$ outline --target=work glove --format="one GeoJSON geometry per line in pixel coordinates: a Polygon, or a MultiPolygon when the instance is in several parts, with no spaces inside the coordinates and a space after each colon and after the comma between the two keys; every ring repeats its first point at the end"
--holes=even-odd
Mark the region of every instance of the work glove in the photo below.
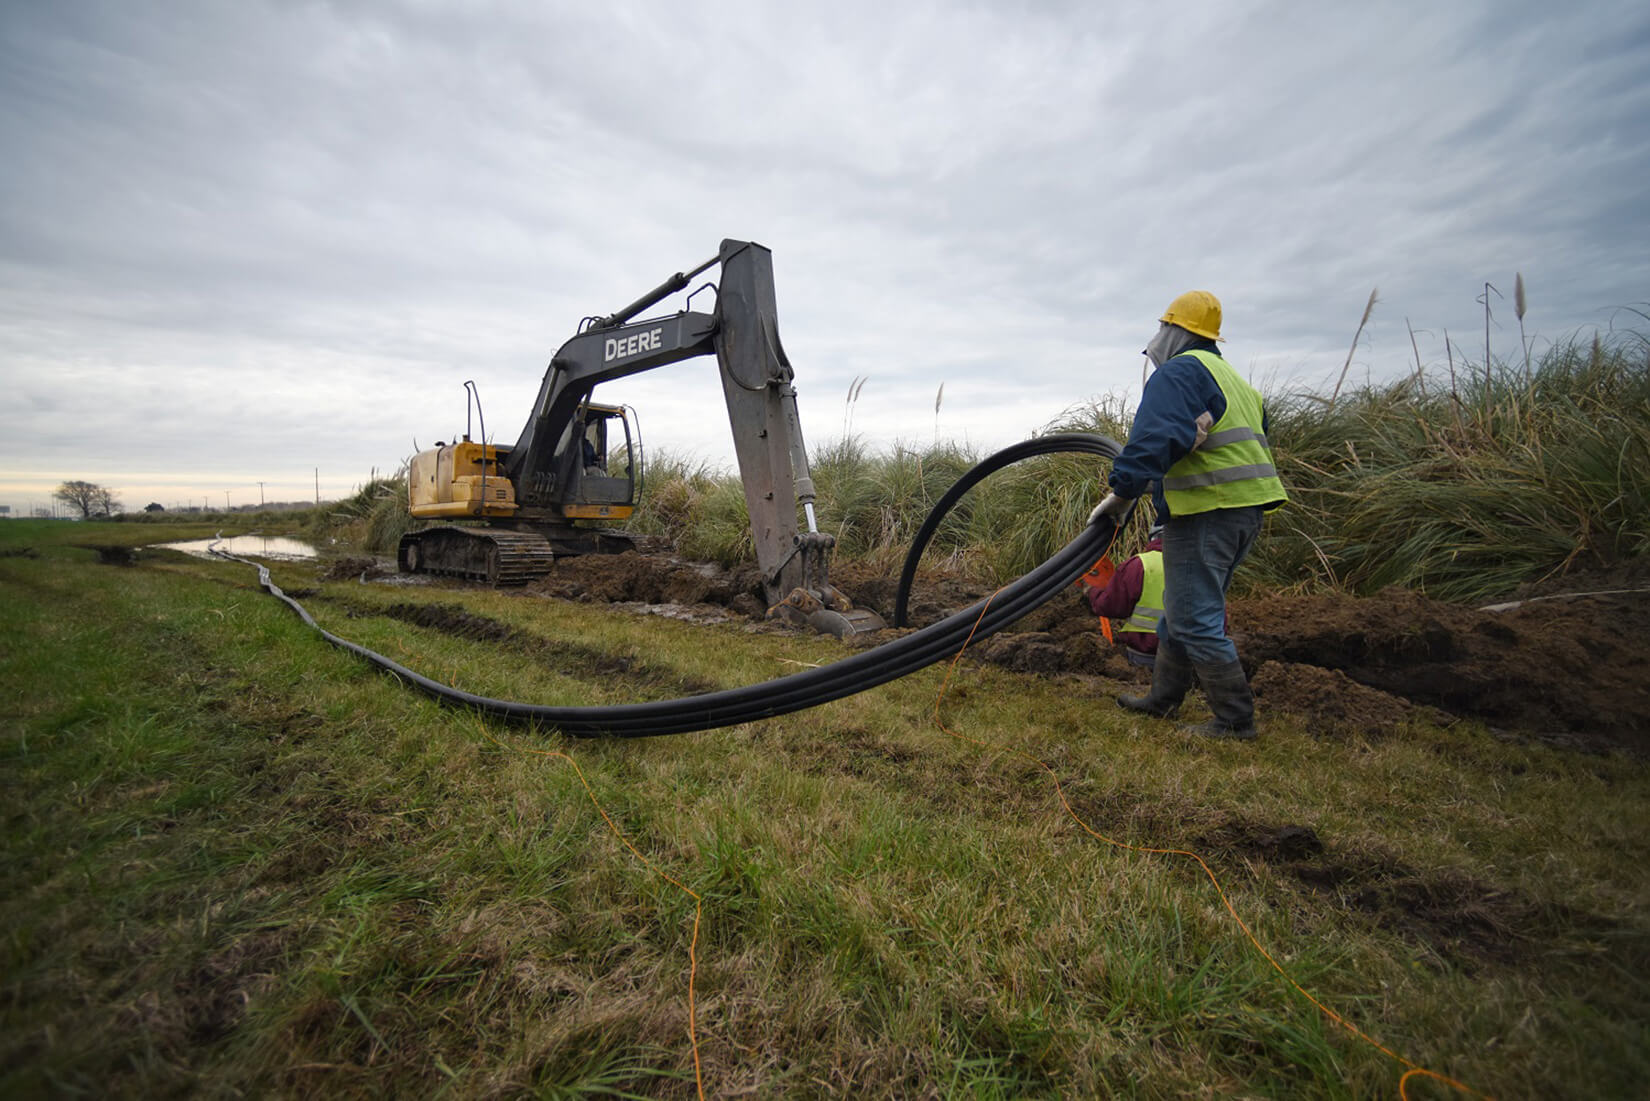
{"type": "Polygon", "coordinates": [[[1121,526],[1135,504],[1135,500],[1121,497],[1114,493],[1109,493],[1092,511],[1088,520],[1088,525],[1093,525],[1103,516],[1110,517],[1116,526],[1121,526]]]}

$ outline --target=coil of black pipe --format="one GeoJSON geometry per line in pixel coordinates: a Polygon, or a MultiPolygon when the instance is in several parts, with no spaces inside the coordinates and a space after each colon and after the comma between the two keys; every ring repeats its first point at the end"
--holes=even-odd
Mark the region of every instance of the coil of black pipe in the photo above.
{"type": "MultiPolygon", "coordinates": [[[[1114,460],[1123,448],[1117,443],[1104,435],[1070,432],[1032,438],[994,453],[974,466],[953,484],[932,508],[914,538],[902,567],[893,615],[893,627],[908,627],[908,602],[916,570],[924,551],[946,515],[970,489],[992,473],[1027,458],[1056,453],[1083,453],[1114,460]]],[[[1087,563],[1093,565],[1099,554],[1087,563]]]]}
{"type": "MultiPolygon", "coordinates": [[[[356,655],[438,699],[512,721],[536,723],[575,737],[645,737],[720,728],[801,710],[873,688],[952,656],[971,638],[982,639],[1019,619],[1072,585],[1105,551],[1115,534],[1112,519],[1101,516],[1044,563],[987,599],[922,629],[831,664],[752,685],[670,700],[607,706],[563,706],[531,704],[476,695],[434,681],[364,647],[324,630],[298,602],[279,590],[263,565],[221,554],[257,568],[262,588],[288,605],[329,643],[356,655]]],[[[996,463],[980,477],[1016,459],[998,460],[1019,448],[1061,438],[1073,446],[1058,448],[1114,457],[1122,448],[1104,436],[1064,434],[1036,439],[994,454],[974,469],[996,463]]],[[[1049,452],[1032,450],[1016,457],[1049,452]]]]}

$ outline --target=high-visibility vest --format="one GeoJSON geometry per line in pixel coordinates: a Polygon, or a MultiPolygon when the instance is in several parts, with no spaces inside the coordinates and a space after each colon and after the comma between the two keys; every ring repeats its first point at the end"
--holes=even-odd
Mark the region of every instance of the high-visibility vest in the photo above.
{"type": "Polygon", "coordinates": [[[1138,555],[1143,568],[1143,581],[1141,594],[1130,616],[1123,627],[1122,631],[1150,634],[1156,634],[1159,621],[1164,617],[1164,574],[1161,550],[1147,550],[1138,555]]]}
{"type": "Polygon", "coordinates": [[[1219,509],[1261,505],[1271,510],[1288,501],[1263,430],[1262,395],[1240,377],[1226,361],[1212,351],[1192,350],[1181,354],[1194,356],[1209,370],[1226,399],[1226,409],[1220,420],[1211,426],[1203,442],[1170,467],[1162,481],[1163,494],[1172,516],[1183,516],[1219,509]]]}

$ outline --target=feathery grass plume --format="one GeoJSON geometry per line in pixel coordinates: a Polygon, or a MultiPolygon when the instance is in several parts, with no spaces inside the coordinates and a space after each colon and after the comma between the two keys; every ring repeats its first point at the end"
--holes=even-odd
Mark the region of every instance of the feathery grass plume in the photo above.
{"type": "Polygon", "coordinates": [[[1339,378],[1329,400],[1329,407],[1332,409],[1339,395],[1363,331],[1372,314],[1373,309],[1378,299],[1378,287],[1372,289],[1339,378]]]}
{"type": "Polygon", "coordinates": [[[938,444],[938,433],[939,415],[943,399],[944,383],[943,380],[937,391],[934,406],[935,419],[934,438],[934,442],[938,444]]]}
{"type": "Polygon", "coordinates": [[[1485,354],[1484,377],[1486,397],[1490,389],[1492,361],[1490,342],[1490,328],[1492,317],[1490,297],[1492,293],[1498,298],[1505,297],[1487,280],[1484,285],[1485,289],[1483,295],[1475,299],[1484,305],[1485,325],[1484,350],[1485,354]]]}
{"type": "Polygon", "coordinates": [[[1464,426],[1462,418],[1462,404],[1459,394],[1458,382],[1454,364],[1453,346],[1446,327],[1443,331],[1444,336],[1450,383],[1450,393],[1456,428],[1458,434],[1464,431],[1464,426]]]}
{"type": "Polygon", "coordinates": [[[1523,351],[1526,377],[1530,375],[1530,353],[1524,327],[1524,319],[1526,312],[1526,298],[1525,287],[1521,272],[1515,274],[1515,292],[1514,296],[1515,312],[1519,324],[1521,345],[1523,351]]]}
{"type": "Polygon", "coordinates": [[[848,389],[845,404],[844,422],[842,434],[845,440],[851,433],[851,425],[853,409],[857,403],[861,391],[869,376],[856,376],[848,389]]]}
{"type": "Polygon", "coordinates": [[[1426,393],[1425,384],[1425,373],[1419,353],[1414,330],[1409,318],[1406,316],[1406,325],[1411,341],[1417,367],[1417,371],[1415,377],[1420,394],[1424,398],[1426,393]]]}

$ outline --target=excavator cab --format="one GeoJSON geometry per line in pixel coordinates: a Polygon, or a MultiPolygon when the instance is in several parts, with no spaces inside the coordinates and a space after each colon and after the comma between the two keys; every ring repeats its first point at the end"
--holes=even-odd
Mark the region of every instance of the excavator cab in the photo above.
{"type": "Polygon", "coordinates": [[[474,442],[469,435],[415,455],[408,467],[409,512],[415,520],[481,521],[484,527],[443,525],[404,533],[397,550],[400,571],[448,574],[499,585],[522,584],[549,571],[556,555],[621,551],[634,545],[627,535],[602,525],[622,522],[635,511],[641,488],[641,445],[632,409],[587,400],[580,403],[560,436],[553,465],[560,504],[536,508],[524,506],[505,468],[512,447],[474,442]]]}
{"type": "MultiPolygon", "coordinates": [[[[632,409],[586,401],[581,405],[563,443],[566,490],[558,513],[567,520],[623,521],[633,513],[640,494],[640,442],[632,409]]],[[[409,469],[409,511],[415,519],[507,519],[517,516],[520,506],[514,487],[502,468],[512,449],[507,446],[474,442],[468,435],[450,444],[442,443],[413,457],[409,469]]]]}
{"type": "Polygon", "coordinates": [[[588,401],[579,408],[571,429],[577,437],[579,459],[570,478],[571,491],[564,499],[561,512],[570,519],[616,521],[628,518],[635,509],[640,491],[639,462],[640,444],[632,410],[626,406],[611,406],[588,401]]]}

